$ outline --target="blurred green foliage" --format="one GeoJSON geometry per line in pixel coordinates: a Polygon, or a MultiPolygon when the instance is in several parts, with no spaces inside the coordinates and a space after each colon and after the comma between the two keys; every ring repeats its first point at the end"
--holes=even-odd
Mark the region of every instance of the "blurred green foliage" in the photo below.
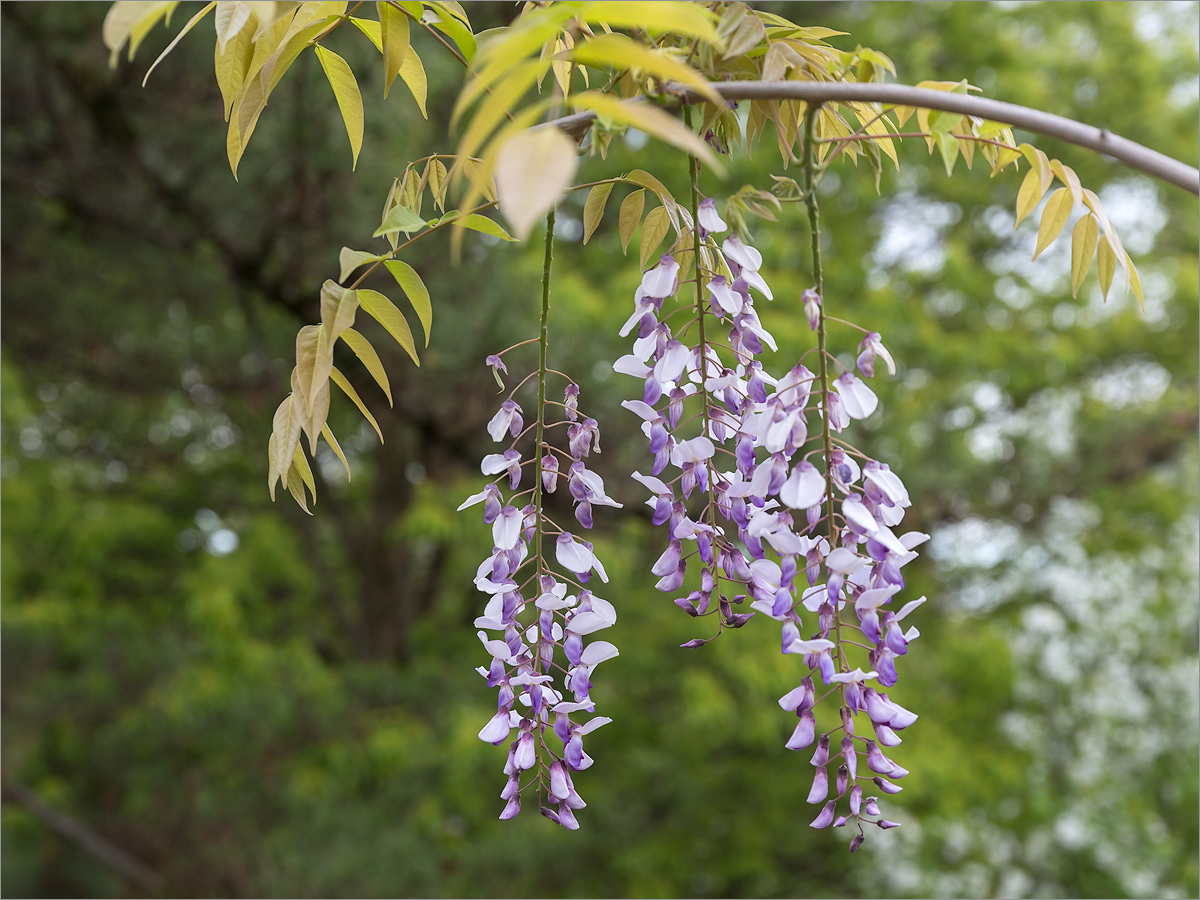
{"type": "MultiPolygon", "coordinates": [[[[822,185],[828,309],[881,331],[902,371],[875,379],[883,410],[856,434],[865,451],[893,463],[914,497],[911,526],[934,534],[929,553],[911,567],[910,591],[929,595],[895,698],[923,716],[896,755],[912,772],[891,816],[905,823],[849,858],[840,835],[809,830],[807,757],[782,748],[789,725],[774,703],[800,676],[758,622],[697,652],[675,649],[696,627],[650,585],[660,542],[625,475],[647,462],[637,424],[618,407],[630,384],[608,374],[640,272],[620,254],[615,204],[586,249],[578,243],[583,195],[562,204],[554,277],[552,364],[575,373],[604,434],[601,472],[627,510],[596,519],[621,656],[599,670],[594,694],[613,722],[588,743],[597,765],[576,781],[589,803],[574,834],[530,816],[499,824],[502,753],[476,739],[493,701],[472,669],[484,660],[471,623],[482,604],[469,582],[489,532],[456,505],[477,487],[495,389],[482,358],[533,333],[541,249],[467,240],[461,267],[448,264],[448,241],[423,241],[411,258],[435,297],[434,335],[420,370],[392,354],[393,412],[350,358],[341,362],[385,429],[382,448],[346,403],[330,412],[356,473],[348,486],[335,459],[320,458],[317,517],[267,499],[264,480],[269,415],[285,389],[295,327],[316,318],[317,293],[343,245],[366,248],[391,178],[412,158],[450,148],[446,119],[462,70],[429,45],[430,123],[408,102],[380,106],[380,73],[363,65],[368,131],[356,176],[346,172],[343,127],[314,60],[296,68],[263,119],[234,184],[229,176],[207,42],[186,40],[143,90],[137,84],[167,33],[153,32],[138,62],[109,73],[98,33],[104,4],[5,4],[3,16],[3,294],[2,433],[3,773],[143,862],[177,895],[413,896],[1197,896],[1197,200],[1076,149],[1038,140],[1101,195],[1141,269],[1148,308],[1118,295],[1101,304],[1092,274],[1073,301],[1066,262],[1049,251],[1032,266],[1033,223],[1012,232],[1015,179],[943,169],[912,141],[877,198],[870,174],[843,163],[822,185]]],[[[786,4],[790,19],[837,28],[893,57],[902,81],[968,78],[991,95],[1091,122],[1193,163],[1197,159],[1196,4],[812,4],[786,4]]],[[[5,895],[104,896],[138,891],[12,802],[2,810],[5,895]]],[[[813,344],[794,299],[810,284],[805,220],[789,208],[779,222],[753,225],[777,299],[762,315],[789,362],[813,344]]],[[[676,152],[619,140],[583,173],[591,180],[642,166],[682,193],[687,169],[676,152]]],[[[772,142],[703,187],[715,197],[783,171],[772,142]]],[[[503,23],[508,6],[472,4],[477,29],[503,23]]],[[[832,348],[851,355],[855,338],[834,332],[832,348]]]]}

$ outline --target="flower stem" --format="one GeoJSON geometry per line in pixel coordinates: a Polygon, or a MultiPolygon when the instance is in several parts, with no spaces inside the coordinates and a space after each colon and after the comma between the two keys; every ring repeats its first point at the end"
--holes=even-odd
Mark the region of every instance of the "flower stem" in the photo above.
{"type": "MultiPolygon", "coordinates": [[[[828,511],[828,538],[831,552],[838,547],[839,530],[836,525],[834,483],[832,475],[832,453],[833,445],[829,415],[829,375],[827,363],[825,301],[823,289],[823,275],[820,250],[820,231],[819,210],[816,192],[816,166],[814,158],[815,134],[815,122],[820,106],[810,106],[805,115],[805,138],[803,150],[803,167],[805,184],[806,204],[810,226],[814,289],[821,298],[818,321],[819,379],[823,406],[821,421],[821,434],[824,447],[826,471],[826,496],[828,511]]],[[[835,611],[834,624],[835,659],[843,659],[840,618],[835,611]]],[[[846,707],[845,684],[840,685],[842,706],[846,707]]]]}

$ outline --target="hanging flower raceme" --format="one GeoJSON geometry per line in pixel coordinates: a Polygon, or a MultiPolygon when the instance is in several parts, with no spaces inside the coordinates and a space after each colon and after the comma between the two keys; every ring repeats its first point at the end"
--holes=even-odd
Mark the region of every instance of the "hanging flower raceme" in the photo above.
{"type": "MultiPolygon", "coordinates": [[[[680,265],[669,255],[645,273],[622,336],[638,329],[631,353],[614,364],[615,371],[642,379],[642,398],[622,404],[641,419],[653,459],[650,475],[633,474],[649,490],[654,524],[668,528],[667,547],[652,568],[659,590],[679,595],[674,602],[692,617],[718,616],[716,635],[684,643],[695,648],[760,614],[781,623],[781,652],[799,657],[809,671],[779,704],[798,718],[786,748],[798,750],[817,744],[809,802],[823,805],[812,826],[855,824],[852,852],[862,844],[864,824],[894,827],[880,816],[877,796],[863,797],[863,781],[888,794],[901,790],[891,781],[908,773],[879,749],[894,747],[917,716],[890,700],[885,690],[897,684],[896,662],[919,633],[900,624],[925,598],[894,608],[893,597],[905,586],[901,572],[927,535],[895,532],[910,501],[901,479],[882,462],[872,460],[832,435],[875,413],[879,399],[863,380],[849,371],[831,379],[825,372],[840,363],[820,345],[816,373],[801,362],[776,379],[757,358],[776,344],[755,310],[755,294],[771,298],[758,250],[731,235],[718,246],[713,236],[726,228],[707,199],[697,207],[703,243],[693,318],[673,331],[661,310],[679,289],[680,265]],[[815,679],[819,677],[837,703],[837,716],[824,731],[818,727],[815,679]],[[685,589],[689,562],[697,558],[698,577],[685,589]]],[[[861,377],[872,378],[879,359],[894,373],[894,362],[877,333],[865,331],[856,362],[861,377]]],[[[822,325],[823,307],[818,292],[809,289],[800,300],[814,332],[822,325]]]]}
{"type": "MultiPolygon", "coordinates": [[[[591,544],[555,524],[544,510],[543,496],[556,491],[564,468],[578,523],[590,530],[593,506],[621,506],[607,495],[602,478],[585,464],[591,452],[600,453],[598,425],[594,419],[579,416],[577,384],[569,383],[564,392],[562,422],[545,422],[547,405],[540,402],[533,454],[523,454],[517,447],[533,426],[525,427],[521,408],[510,395],[487,425],[491,439],[509,445],[504,451],[484,456],[480,471],[497,478],[462,504],[459,510],[482,503],[484,523],[492,525],[493,552],[478,567],[474,584],[489,599],[475,625],[490,664],[477,670],[498,693],[497,710],[478,733],[481,740],[498,746],[508,743],[501,820],[515,817],[532,790],[544,816],[569,829],[580,827],[574,812],[586,805],[573,784],[572,773],[588,768],[593,762],[584,749],[584,736],[612,720],[603,716],[580,717],[596,711],[591,695],[591,675],[598,664],[619,655],[612,643],[590,638],[617,621],[614,606],[585,587],[594,573],[604,583],[608,577],[591,544]],[[542,435],[553,425],[566,426],[567,450],[555,447],[542,435]],[[538,471],[529,479],[522,468],[535,463],[538,471]]],[[[507,372],[500,354],[486,359],[494,373],[507,372]]],[[[538,370],[543,399],[546,368],[538,370]]]]}

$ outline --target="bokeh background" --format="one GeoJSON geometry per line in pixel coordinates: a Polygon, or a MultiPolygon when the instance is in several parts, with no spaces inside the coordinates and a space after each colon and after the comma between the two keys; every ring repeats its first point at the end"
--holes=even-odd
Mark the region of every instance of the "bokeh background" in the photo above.
{"type": "MultiPolygon", "coordinates": [[[[1018,178],[958,170],[950,180],[918,140],[906,142],[901,174],[886,169],[878,197],[869,171],[841,163],[822,183],[828,308],[882,332],[900,372],[875,377],[883,408],[854,437],[903,476],[915,502],[905,523],[934,535],[910,573],[910,591],[930,596],[894,697],[923,716],[896,755],[912,772],[890,810],[904,824],[848,856],[845,835],[810,830],[808,756],[783,749],[790,725],[775,702],[799,677],[773,629],[757,622],[697,652],[675,649],[696,633],[648,574],[662,543],[626,474],[647,462],[636,419],[618,406],[632,385],[610,373],[640,271],[619,249],[615,198],[596,237],[581,246],[581,195],[562,205],[554,274],[551,363],[574,373],[605,436],[597,467],[626,509],[598,511],[595,541],[610,574],[620,657],[599,669],[594,697],[614,722],[589,740],[597,765],[576,781],[589,803],[574,834],[530,814],[500,823],[503,753],[475,738],[495,700],[472,669],[484,658],[471,623],[483,606],[470,578],[491,544],[487,527],[454,507],[478,487],[496,389],[483,357],[535,332],[541,247],[467,241],[462,266],[448,263],[448,240],[421,241],[409,257],[434,294],[433,338],[420,369],[391,353],[394,411],[351,359],[342,361],[387,437],[382,447],[349,403],[335,403],[330,419],[355,467],[352,483],[323,455],[314,518],[264,490],[269,417],[286,390],[296,328],[318,318],[318,291],[344,246],[367,249],[391,180],[410,159],[454,148],[447,117],[463,71],[422,34],[414,38],[430,74],[429,122],[402,91],[382,103],[381,71],[358,33],[335,33],[328,42],[361,72],[368,138],[353,176],[344,131],[316,59],[304,57],[271,100],[234,182],[227,167],[208,22],[140,87],[145,70],[189,13],[151,34],[136,60],[110,72],[99,35],[104,3],[2,4],[2,115],[3,891],[6,896],[1097,896],[1198,896],[1197,199],[1080,149],[1035,139],[1099,193],[1141,270],[1147,306],[1117,290],[1103,303],[1093,273],[1072,300],[1066,249],[1056,246],[1033,265],[1034,219],[1012,229],[1018,178]],[[96,860],[77,836],[98,836],[142,865],[140,880],[96,860]]],[[[850,31],[837,47],[871,46],[892,56],[902,81],[968,78],[991,95],[1098,124],[1195,165],[1198,151],[1196,3],[779,3],[775,4],[792,20],[850,31]]],[[[806,222],[794,209],[752,227],[777,299],[762,315],[780,341],[779,369],[813,344],[795,300],[809,283],[806,222]]],[[[588,180],[643,166],[682,192],[687,168],[678,153],[628,136],[582,170],[588,180]]],[[[771,140],[703,188],[717,197],[784,170],[771,140]]],[[[470,4],[477,28],[504,23],[516,6],[470,4]]]]}

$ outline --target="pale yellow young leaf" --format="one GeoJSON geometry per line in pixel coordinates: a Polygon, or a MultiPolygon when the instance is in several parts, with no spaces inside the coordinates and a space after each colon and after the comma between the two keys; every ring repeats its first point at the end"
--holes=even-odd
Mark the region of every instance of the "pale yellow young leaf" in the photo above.
{"type": "Polygon", "coordinates": [[[603,119],[635,127],[697,157],[708,167],[723,178],[725,169],[705,142],[671,115],[646,103],[625,103],[596,91],[588,91],[575,96],[573,104],[577,110],[593,110],[603,119]]]}
{"type": "Polygon", "coordinates": [[[509,138],[498,149],[494,174],[500,209],[513,227],[513,233],[520,240],[524,240],[534,227],[565,193],[571,183],[578,165],[577,147],[574,141],[557,128],[524,131],[509,138]]]}
{"type": "Polygon", "coordinates": [[[1095,254],[1099,230],[1098,220],[1092,214],[1086,214],[1077,221],[1072,234],[1072,255],[1071,272],[1072,296],[1075,297],[1095,254]]]}
{"type": "MultiPolygon", "coordinates": [[[[230,122],[230,113],[235,101],[241,92],[247,75],[250,69],[255,49],[253,38],[254,24],[250,22],[236,37],[231,46],[227,46],[223,54],[219,48],[215,48],[214,65],[216,77],[224,103],[224,119],[230,122]]],[[[236,129],[236,119],[234,125],[236,129]]]]}
{"type": "Polygon", "coordinates": [[[391,406],[392,398],[389,381],[382,363],[373,347],[367,339],[352,328],[343,332],[342,338],[360,360],[375,380],[384,391],[391,406]]]}
{"type": "Polygon", "coordinates": [[[410,29],[408,15],[386,2],[377,2],[385,67],[384,94],[386,99],[394,78],[402,71],[404,62],[410,47],[410,29]]]}
{"type": "Polygon", "coordinates": [[[645,189],[639,189],[626,196],[621,205],[619,215],[619,228],[623,254],[627,252],[628,244],[641,219],[645,200],[645,189]]]}
{"type": "Polygon", "coordinates": [[[740,57],[761,44],[766,37],[766,31],[761,18],[752,10],[745,6],[731,5],[730,9],[735,15],[725,15],[718,30],[726,46],[722,59],[726,61],[740,57]]]}
{"type": "Polygon", "coordinates": [[[1143,312],[1145,311],[1144,295],[1140,279],[1135,266],[1127,251],[1124,254],[1124,261],[1128,271],[1129,285],[1139,300],[1139,304],[1143,312]]]}
{"type": "Polygon", "coordinates": [[[325,330],[321,326],[309,325],[301,328],[297,333],[296,346],[296,376],[298,384],[294,385],[293,394],[300,397],[304,402],[306,415],[311,417],[312,407],[321,385],[328,379],[329,370],[332,364],[332,346],[327,343],[325,330]]]}
{"type": "Polygon", "coordinates": [[[584,228],[583,235],[583,243],[586,244],[595,231],[602,219],[607,201],[614,186],[614,182],[607,182],[595,186],[589,191],[584,208],[583,224],[584,228]]]}
{"type": "Polygon", "coordinates": [[[1036,207],[1044,193],[1041,187],[1040,175],[1035,169],[1031,169],[1026,175],[1018,192],[1016,204],[1016,220],[1014,228],[1019,227],[1021,221],[1031,213],[1036,207]]]}
{"type": "Polygon", "coordinates": [[[154,70],[192,28],[217,6],[217,0],[212,0],[192,17],[148,69],[142,83],[143,88],[147,83],[150,75],[154,70]]]}
{"type": "Polygon", "coordinates": [[[359,302],[364,310],[381,324],[410,356],[416,365],[420,364],[412,334],[407,322],[396,306],[384,294],[371,290],[360,290],[359,295],[359,302]]]}
{"type": "Polygon", "coordinates": [[[448,186],[447,169],[441,161],[435,157],[429,160],[422,177],[427,183],[432,197],[436,206],[444,213],[445,198],[448,186]]]}
{"type": "Polygon", "coordinates": [[[302,412],[295,408],[294,395],[289,395],[278,407],[273,418],[274,457],[275,467],[273,471],[274,478],[286,483],[288,470],[298,445],[304,416],[302,412]]]}
{"type": "Polygon", "coordinates": [[[268,440],[268,483],[269,493],[273,502],[275,498],[275,486],[278,481],[276,470],[276,460],[275,437],[273,432],[268,440]]]}
{"type": "Polygon", "coordinates": [[[176,2],[143,2],[143,0],[118,0],[107,11],[102,27],[102,39],[106,48],[110,50],[109,67],[115,67],[122,47],[128,41],[130,45],[128,59],[132,59],[140,42],[161,18],[169,14],[177,4],[176,2]]]}
{"type": "MultiPolygon", "coordinates": [[[[293,461],[288,470],[286,481],[287,490],[305,512],[311,515],[307,505],[307,497],[305,491],[306,483],[302,472],[308,468],[307,460],[303,461],[304,470],[299,468],[293,456],[293,461]]],[[[311,481],[311,471],[308,471],[308,477],[311,481]]]]}
{"type": "Polygon", "coordinates": [[[780,81],[785,79],[789,70],[802,71],[804,67],[804,59],[790,45],[781,41],[771,42],[764,56],[762,66],[761,81],[780,81]]]}
{"type": "Polygon", "coordinates": [[[317,391],[315,398],[312,404],[312,410],[308,418],[303,425],[304,432],[308,436],[311,452],[315,455],[317,441],[326,423],[330,405],[330,391],[328,377],[317,391]]]}
{"type": "Polygon", "coordinates": [[[302,482],[312,494],[315,504],[316,493],[315,481],[310,467],[302,448],[298,447],[293,458],[293,469],[300,475],[302,482]]]}
{"type": "Polygon", "coordinates": [[[1106,233],[1098,238],[1097,259],[1097,266],[1099,283],[1102,291],[1102,299],[1106,301],[1115,271],[1116,257],[1106,233]]]}
{"type": "MultiPolygon", "coordinates": [[[[354,403],[362,414],[373,427],[383,444],[383,436],[377,422],[346,377],[335,367],[331,369],[330,378],[354,403]]],[[[390,404],[390,387],[388,393],[390,404]]],[[[386,384],[386,374],[383,380],[386,384]]]]}
{"type": "Polygon", "coordinates": [[[644,269],[668,232],[670,225],[669,219],[665,208],[660,206],[652,210],[647,215],[642,227],[640,243],[640,265],[644,269]]]}
{"type": "Polygon", "coordinates": [[[330,352],[343,331],[353,325],[359,304],[359,294],[357,290],[346,289],[332,280],[325,280],[320,295],[320,306],[322,325],[326,345],[330,352]]]}
{"type": "Polygon", "coordinates": [[[358,251],[344,246],[340,251],[339,258],[340,272],[338,281],[344,281],[358,268],[368,263],[379,261],[383,257],[364,251],[358,251]]]}
{"type": "Polygon", "coordinates": [[[428,346],[431,331],[432,311],[430,296],[426,287],[417,272],[408,264],[399,259],[386,261],[385,266],[402,289],[416,313],[425,333],[425,346],[428,346]]]}
{"type": "Polygon", "coordinates": [[[634,169],[624,176],[624,180],[648,189],[655,193],[674,222],[677,204],[673,196],[663,184],[654,176],[642,169],[634,169]]]}
{"type": "Polygon", "coordinates": [[[1043,210],[1039,227],[1037,242],[1033,260],[1060,234],[1069,218],[1073,207],[1070,191],[1066,188],[1059,188],[1050,195],[1043,210]]]}
{"type": "Polygon", "coordinates": [[[321,433],[332,450],[341,461],[346,469],[348,481],[351,481],[351,469],[339,443],[326,422],[321,433]]]}
{"type": "Polygon", "coordinates": [[[216,36],[219,53],[224,53],[230,40],[236,36],[250,20],[253,9],[247,0],[218,0],[215,20],[216,36]]]}
{"type": "Polygon", "coordinates": [[[315,50],[335,95],[336,100],[344,122],[352,149],[353,159],[352,169],[356,167],[358,156],[362,146],[364,127],[364,116],[361,95],[357,82],[350,68],[343,58],[321,46],[316,44],[315,50]]]}
{"type": "Polygon", "coordinates": [[[1052,159],[1050,163],[1052,171],[1065,186],[1070,190],[1073,203],[1083,203],[1082,188],[1079,178],[1073,170],[1056,159],[1052,159]]]}
{"type": "Polygon", "coordinates": [[[1099,197],[1093,192],[1085,188],[1082,192],[1085,204],[1098,219],[1113,253],[1115,263],[1121,267],[1128,284],[1130,278],[1129,265],[1124,247],[1114,227],[1104,211],[1099,197]]]}
{"type": "Polygon", "coordinates": [[[1032,169],[1037,172],[1040,182],[1040,189],[1043,195],[1050,188],[1053,178],[1053,171],[1048,157],[1043,151],[1027,143],[1022,143],[1018,147],[1029,163],[1032,169]]]}
{"type": "Polygon", "coordinates": [[[621,34],[613,33],[597,36],[576,45],[573,54],[576,63],[598,67],[610,66],[614,69],[639,69],[654,76],[662,83],[675,81],[688,85],[713,103],[725,102],[704,76],[694,69],[659,51],[653,50],[621,34]]]}

